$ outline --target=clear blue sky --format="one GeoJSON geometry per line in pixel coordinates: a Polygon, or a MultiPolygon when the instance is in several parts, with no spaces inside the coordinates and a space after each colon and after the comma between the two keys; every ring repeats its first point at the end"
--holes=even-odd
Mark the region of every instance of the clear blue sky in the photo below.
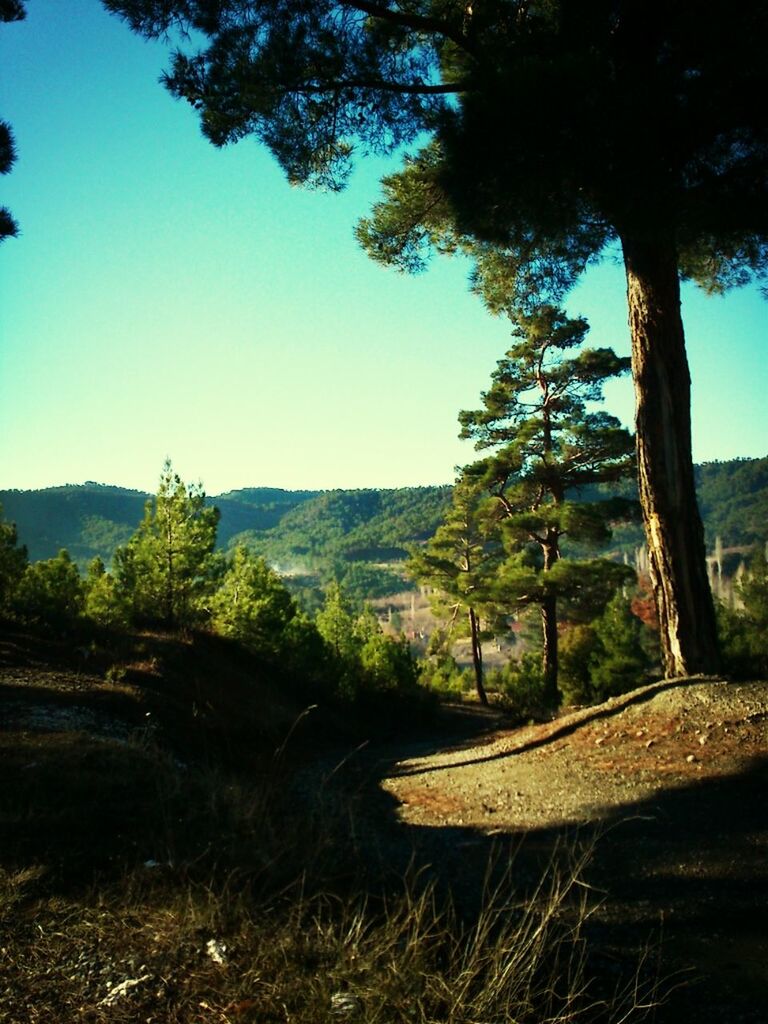
{"type": "MultiPolygon", "coordinates": [[[[27,21],[0,27],[0,115],[14,126],[19,158],[0,195],[20,223],[22,234],[0,247],[0,488],[25,488],[91,480],[153,490],[166,454],[185,479],[202,479],[209,493],[256,485],[315,488],[411,485],[451,481],[454,467],[472,459],[472,447],[457,440],[457,411],[474,407],[508,341],[508,325],[488,316],[466,287],[467,266],[448,260],[434,261],[428,274],[409,279],[370,263],[354,242],[353,225],[375,199],[383,162],[363,160],[349,190],[339,197],[290,189],[270,155],[251,140],[219,152],[202,139],[193,111],[170,98],[156,81],[167,60],[164,47],[143,42],[93,0],[29,0],[27,21]]],[[[699,461],[766,454],[768,450],[768,376],[764,358],[768,307],[752,288],[713,300],[686,288],[684,310],[694,388],[694,457],[699,461]]],[[[605,265],[588,275],[567,306],[591,321],[590,343],[629,352],[621,268],[605,265]]],[[[631,386],[627,380],[610,388],[608,408],[631,423],[631,386]]]]}

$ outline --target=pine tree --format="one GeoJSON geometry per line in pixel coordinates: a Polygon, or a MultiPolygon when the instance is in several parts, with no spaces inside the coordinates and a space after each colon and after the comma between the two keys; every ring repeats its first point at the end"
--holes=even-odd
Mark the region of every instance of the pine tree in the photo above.
{"type": "Polygon", "coordinates": [[[491,603],[490,588],[500,560],[501,548],[492,511],[487,508],[487,496],[481,485],[470,478],[460,478],[454,487],[451,504],[435,534],[423,547],[412,551],[407,567],[410,576],[437,589],[436,599],[432,603],[437,614],[444,618],[443,610],[448,611],[447,633],[453,636],[469,635],[471,644],[476,690],[481,704],[488,704],[483,679],[482,641],[483,635],[481,621],[491,603]]]}
{"type": "Polygon", "coordinates": [[[590,677],[593,699],[602,700],[640,686],[649,668],[649,661],[643,646],[642,637],[643,624],[632,614],[629,601],[619,589],[606,606],[602,616],[595,622],[594,631],[598,644],[589,661],[590,677]]]}
{"type": "Polygon", "coordinates": [[[124,597],[120,594],[114,577],[108,572],[101,558],[97,556],[89,563],[86,578],[84,582],[84,615],[99,626],[111,629],[117,629],[127,626],[128,611],[124,597]]]}
{"type": "Polygon", "coordinates": [[[76,624],[82,614],[84,606],[84,588],[80,575],[67,550],[63,548],[55,558],[35,562],[27,566],[17,586],[14,597],[14,607],[26,620],[66,630],[76,624]]]}
{"type": "Polygon", "coordinates": [[[127,544],[115,552],[115,575],[119,589],[128,601],[135,621],[160,622],[170,626],[189,626],[199,617],[201,598],[212,589],[213,556],[219,513],[217,509],[206,505],[205,494],[200,484],[184,485],[168,459],[162,470],[157,495],[146,504],[144,517],[137,531],[127,544]]]}
{"type": "Polygon", "coordinates": [[[310,5],[286,0],[246,3],[228,0],[102,0],[139,32],[156,39],[180,27],[211,45],[195,54],[176,53],[165,85],[200,111],[203,132],[217,146],[254,134],[269,147],[292,181],[342,188],[358,143],[377,151],[394,149],[428,131],[435,137],[438,166],[427,180],[420,211],[406,220],[406,235],[455,249],[457,235],[487,246],[482,288],[500,282],[508,297],[560,300],[589,264],[619,248],[624,259],[632,340],[640,491],[667,675],[717,671],[716,632],[692,467],[689,375],[680,307],[680,277],[692,279],[710,291],[720,291],[768,272],[768,130],[762,97],[768,92],[764,42],[768,32],[768,7],[757,0],[722,8],[689,0],[583,4],[577,0],[512,0],[502,3],[455,0],[318,0],[310,5]],[[444,202],[450,209],[448,237],[431,229],[430,216],[444,202]]]}
{"type": "Polygon", "coordinates": [[[553,707],[558,703],[558,601],[566,596],[572,602],[594,600],[596,589],[606,596],[632,572],[625,567],[602,559],[580,562],[563,556],[563,542],[600,543],[610,538],[610,520],[628,513],[627,503],[616,499],[579,501],[582,488],[617,481],[633,472],[632,437],[615,418],[603,412],[587,412],[586,403],[600,402],[605,381],[626,371],[628,360],[619,358],[609,349],[579,349],[589,328],[585,320],[569,318],[554,306],[544,306],[532,315],[518,317],[514,333],[517,340],[494,372],[492,386],[483,396],[483,409],[461,412],[462,437],[474,439],[478,449],[493,449],[494,454],[466,468],[465,473],[493,494],[503,521],[504,540],[509,556],[499,574],[497,590],[513,608],[536,603],[541,608],[545,699],[553,707]]]}
{"type": "Polygon", "coordinates": [[[215,593],[208,601],[212,628],[223,636],[233,637],[254,650],[275,653],[281,649],[285,630],[297,614],[296,604],[277,574],[269,568],[264,559],[254,556],[245,547],[237,547],[232,557],[225,574],[215,593]]]}

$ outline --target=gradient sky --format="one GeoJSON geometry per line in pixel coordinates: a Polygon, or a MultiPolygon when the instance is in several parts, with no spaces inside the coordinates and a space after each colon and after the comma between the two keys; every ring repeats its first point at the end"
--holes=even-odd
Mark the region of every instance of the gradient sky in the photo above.
{"type": "MultiPolygon", "coordinates": [[[[363,159],[346,194],[326,195],[290,188],[270,155],[251,140],[217,151],[201,137],[193,111],[170,97],[156,81],[166,62],[166,48],[140,40],[94,0],[29,0],[27,21],[0,27],[0,115],[14,128],[19,156],[0,197],[20,223],[22,235],[0,247],[0,488],[28,488],[93,480],[153,491],[166,454],[185,480],[201,479],[210,494],[245,486],[304,488],[400,486],[451,481],[455,466],[472,460],[472,446],[457,440],[457,410],[475,407],[509,341],[508,323],[491,318],[466,288],[467,265],[436,259],[428,273],[411,279],[372,264],[355,244],[352,226],[376,198],[385,162],[363,159]]],[[[768,308],[755,288],[712,299],[686,287],[684,311],[694,389],[694,456],[697,461],[766,455],[768,432],[764,346],[768,308]]],[[[569,312],[588,316],[591,343],[629,352],[622,268],[606,264],[589,274],[568,301],[569,312]]],[[[611,384],[606,407],[629,423],[632,416],[631,384],[611,384]]]]}

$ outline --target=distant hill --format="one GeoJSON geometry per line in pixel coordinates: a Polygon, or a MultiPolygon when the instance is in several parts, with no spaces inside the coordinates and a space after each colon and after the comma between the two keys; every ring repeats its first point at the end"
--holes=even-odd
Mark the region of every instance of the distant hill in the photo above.
{"type": "MultiPolygon", "coordinates": [[[[450,499],[450,486],[427,486],[414,488],[322,491],[247,488],[208,498],[220,509],[219,545],[224,549],[238,542],[247,543],[285,573],[343,580],[354,593],[376,596],[404,586],[396,565],[405,558],[407,543],[427,539],[436,528],[450,499]]],[[[5,518],[17,524],[20,541],[27,545],[32,561],[53,556],[64,546],[81,566],[97,555],[109,562],[116,547],[126,541],[140,522],[149,494],[91,482],[32,491],[0,490],[0,500],[5,518]]],[[[768,457],[707,463],[696,467],[697,486],[710,551],[719,535],[725,547],[746,547],[768,539],[768,457]]],[[[641,541],[640,527],[625,527],[617,531],[614,548],[629,551],[641,541]]]]}
{"type": "MultiPolygon", "coordinates": [[[[5,519],[16,523],[20,542],[27,546],[32,561],[55,556],[61,548],[66,548],[81,567],[97,555],[108,563],[117,547],[127,541],[140,523],[149,494],[116,486],[88,482],[82,485],[67,485],[37,490],[0,490],[0,501],[5,519]]],[[[251,488],[232,492],[207,499],[221,510],[222,516],[219,528],[219,545],[226,548],[233,536],[250,530],[263,531],[276,526],[287,512],[300,503],[318,495],[318,491],[289,491],[273,488],[251,488]]]]}

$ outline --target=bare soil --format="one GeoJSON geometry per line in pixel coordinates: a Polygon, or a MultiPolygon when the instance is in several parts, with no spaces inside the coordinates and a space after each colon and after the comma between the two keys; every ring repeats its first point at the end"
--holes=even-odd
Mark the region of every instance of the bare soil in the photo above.
{"type": "Polygon", "coordinates": [[[590,923],[592,937],[603,955],[597,969],[610,972],[649,942],[659,951],[659,973],[675,988],[655,1019],[676,1024],[695,1019],[698,1024],[766,1024],[768,1020],[768,684],[689,679],[653,684],[594,708],[572,710],[551,722],[512,729],[479,708],[456,708],[445,720],[458,734],[390,758],[379,750],[379,782],[403,841],[408,838],[419,862],[453,874],[453,886],[460,898],[471,873],[482,873],[491,849],[515,852],[522,883],[536,875],[559,844],[596,843],[587,877],[599,905],[590,923]]]}
{"type": "MultiPolygon", "coordinates": [[[[593,969],[609,984],[649,943],[658,951],[658,973],[675,988],[654,1018],[660,1024],[768,1024],[768,684],[692,679],[653,684],[594,708],[571,710],[551,722],[512,729],[499,712],[468,705],[444,708],[429,736],[399,740],[305,761],[297,775],[296,799],[343,801],[346,834],[335,836],[369,864],[372,877],[414,871],[450,889],[460,909],[477,899],[490,862],[511,864],[522,895],[535,885],[554,853],[583,843],[596,845],[584,880],[595,908],[587,927],[593,969]]],[[[71,732],[120,752],[158,718],[160,733],[189,754],[251,742],[262,720],[242,717],[243,701],[259,677],[251,664],[231,664],[224,687],[219,674],[190,672],[208,657],[212,666],[221,652],[195,647],[174,676],[163,670],[163,661],[175,664],[180,652],[156,642],[143,662],[111,676],[84,653],[69,659],[13,637],[0,637],[1,774],[7,796],[33,790],[44,754],[53,759],[55,738],[71,732]]],[[[116,832],[104,848],[109,855],[127,846],[126,826],[102,810],[85,834],[93,844],[97,829],[116,832]]],[[[22,843],[18,835],[4,834],[5,853],[40,857],[49,830],[22,843]]],[[[265,735],[286,735],[287,709],[265,735]]],[[[94,755],[79,742],[73,751],[84,763],[94,755]]]]}

